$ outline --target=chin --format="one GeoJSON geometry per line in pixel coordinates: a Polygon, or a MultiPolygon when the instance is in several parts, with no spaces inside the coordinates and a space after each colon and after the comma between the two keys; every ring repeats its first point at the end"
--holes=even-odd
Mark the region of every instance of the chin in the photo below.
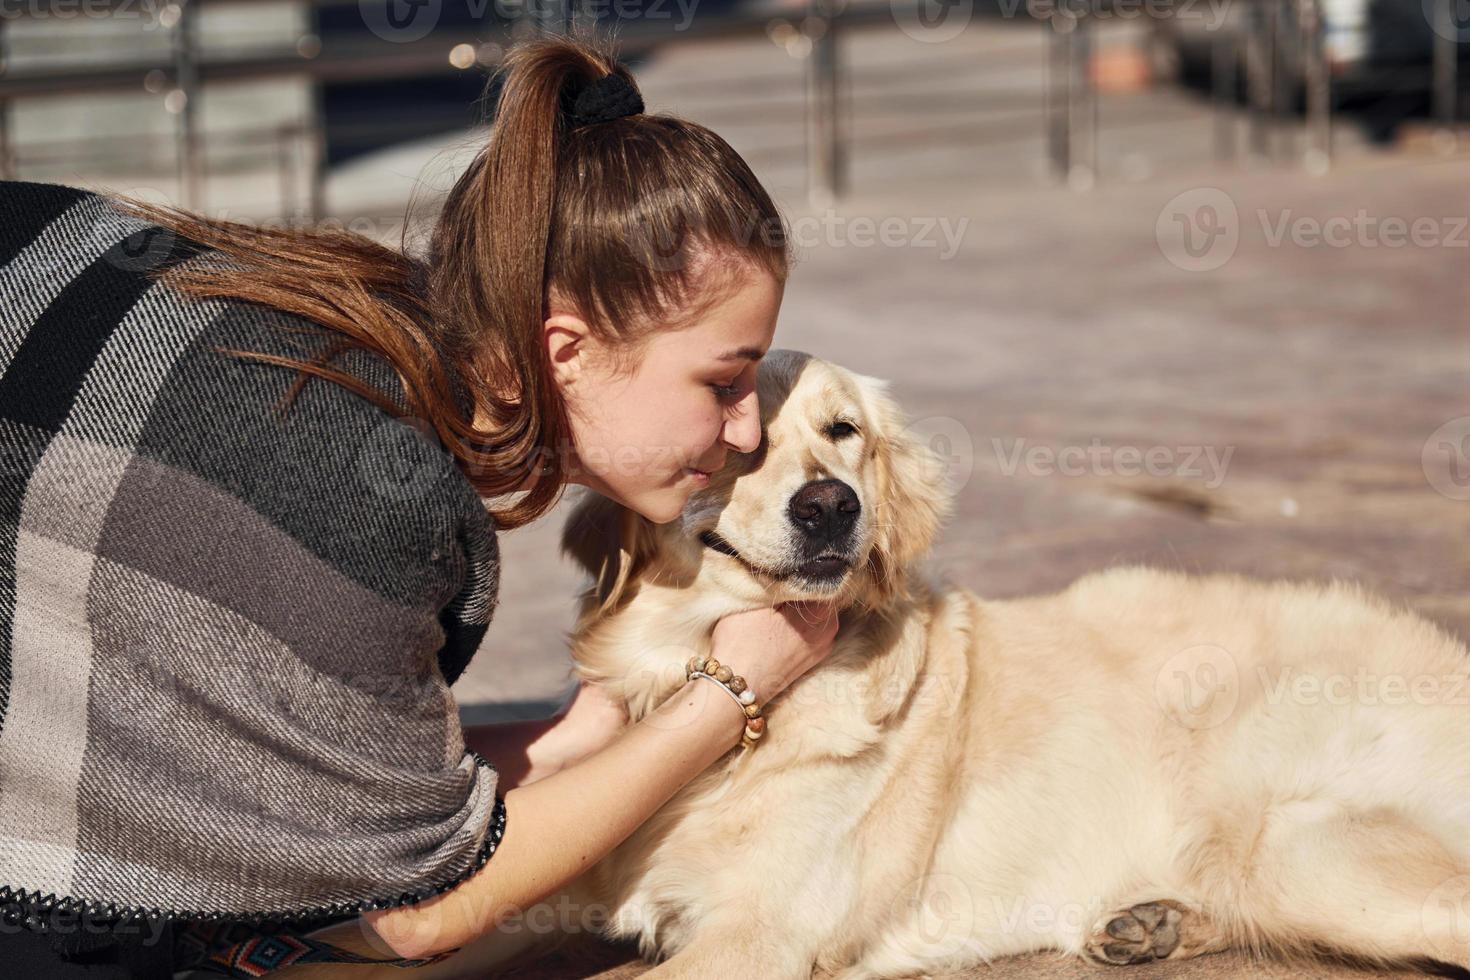
{"type": "Polygon", "coordinates": [[[652,523],[660,525],[669,524],[679,519],[682,514],[690,494],[680,492],[662,498],[648,499],[624,503],[624,505],[652,523]]]}
{"type": "Polygon", "coordinates": [[[661,525],[671,523],[679,518],[691,494],[680,487],[676,487],[635,495],[624,494],[603,481],[595,485],[588,483],[587,487],[602,497],[614,502],[652,523],[661,525]]]}

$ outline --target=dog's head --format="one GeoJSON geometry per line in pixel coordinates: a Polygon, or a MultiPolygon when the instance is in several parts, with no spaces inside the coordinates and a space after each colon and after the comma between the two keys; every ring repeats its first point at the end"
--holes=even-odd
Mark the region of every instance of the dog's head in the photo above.
{"type": "Polygon", "coordinates": [[[596,579],[596,609],[604,612],[615,606],[654,561],[668,563],[658,581],[709,575],[732,593],[773,603],[815,598],[882,609],[905,595],[910,567],[928,550],[953,504],[941,459],[912,431],[884,381],[855,373],[797,351],[773,350],[762,361],[757,378],[763,437],[754,453],[730,455],[727,465],[691,497],[678,521],[658,526],[599,495],[588,493],[565,525],[562,546],[596,579]]]}

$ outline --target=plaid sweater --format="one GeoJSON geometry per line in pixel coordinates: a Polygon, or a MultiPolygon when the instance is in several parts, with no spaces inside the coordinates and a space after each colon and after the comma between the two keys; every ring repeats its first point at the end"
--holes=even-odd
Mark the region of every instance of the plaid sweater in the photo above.
{"type": "MultiPolygon", "coordinates": [[[[293,317],[240,301],[195,301],[147,278],[149,268],[220,256],[119,212],[106,197],[56,185],[0,182],[0,909],[42,929],[59,908],[190,921],[312,922],[426,897],[460,882],[487,860],[504,829],[495,768],[465,748],[450,687],[481,643],[497,600],[498,554],[492,519],[450,455],[370,402],[322,378],[309,381],[283,421],[273,413],[297,372],[216,352],[217,345],[307,357],[327,333],[293,317]]],[[[398,378],[386,361],[358,350],[336,362],[397,399],[398,378]]]]}

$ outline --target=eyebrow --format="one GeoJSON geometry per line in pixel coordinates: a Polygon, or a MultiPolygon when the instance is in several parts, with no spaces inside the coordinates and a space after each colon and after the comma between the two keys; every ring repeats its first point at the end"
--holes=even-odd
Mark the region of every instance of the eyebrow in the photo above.
{"type": "Polygon", "coordinates": [[[721,361],[727,361],[745,359],[757,362],[763,358],[764,352],[757,348],[753,347],[742,347],[742,348],[731,350],[719,355],[717,359],[721,361]]]}

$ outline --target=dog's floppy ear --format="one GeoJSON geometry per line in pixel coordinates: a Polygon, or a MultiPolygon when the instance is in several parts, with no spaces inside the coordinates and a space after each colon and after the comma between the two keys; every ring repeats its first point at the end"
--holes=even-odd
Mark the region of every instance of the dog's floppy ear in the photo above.
{"type": "Polygon", "coordinates": [[[873,504],[876,525],[874,544],[869,557],[869,567],[881,606],[905,596],[908,569],[930,549],[940,528],[954,507],[953,492],[946,478],[947,462],[914,429],[889,391],[891,382],[859,374],[856,379],[864,398],[867,417],[877,427],[871,448],[877,497],[873,504]]]}
{"type": "Polygon", "coordinates": [[[630,582],[634,580],[654,551],[654,533],[652,524],[640,514],[594,491],[586,490],[570,514],[563,528],[561,550],[576,561],[592,579],[595,604],[583,612],[601,615],[616,607],[630,582]]]}

